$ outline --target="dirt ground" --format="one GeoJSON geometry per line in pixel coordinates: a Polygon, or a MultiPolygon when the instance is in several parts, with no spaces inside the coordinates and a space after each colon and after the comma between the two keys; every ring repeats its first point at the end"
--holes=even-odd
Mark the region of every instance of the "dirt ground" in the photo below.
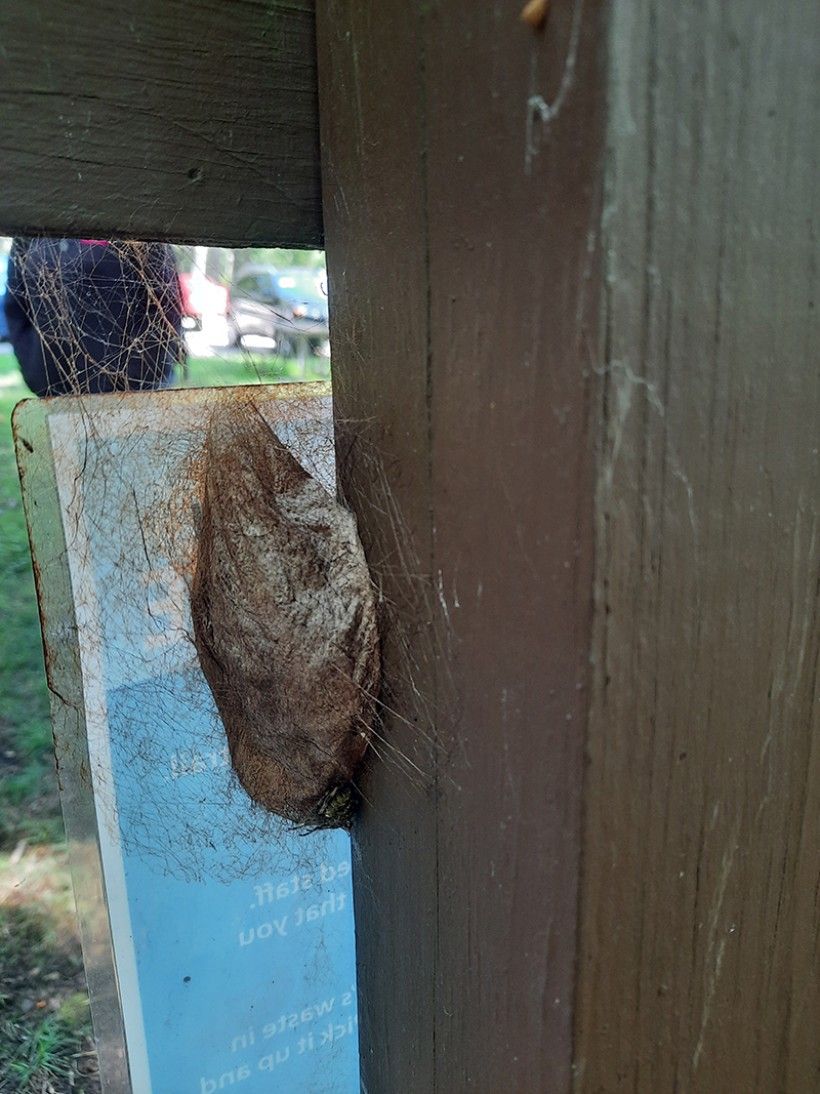
{"type": "Polygon", "coordinates": [[[5,1094],[60,1094],[70,1091],[80,1094],[96,1094],[100,1091],[80,945],[64,847],[58,845],[29,847],[22,840],[15,850],[0,857],[0,1063],[0,1090],[5,1094]]]}

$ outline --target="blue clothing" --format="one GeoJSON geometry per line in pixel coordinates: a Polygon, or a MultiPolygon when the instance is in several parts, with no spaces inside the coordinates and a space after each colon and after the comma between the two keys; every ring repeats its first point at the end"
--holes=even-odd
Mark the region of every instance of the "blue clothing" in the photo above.
{"type": "Polygon", "coordinates": [[[9,334],[3,302],[6,290],[6,284],[8,260],[6,255],[0,255],[0,341],[8,340],[9,334]]]}
{"type": "Polygon", "coordinates": [[[34,238],[14,240],[9,257],[7,294],[4,303],[10,339],[26,384],[38,396],[149,389],[171,385],[175,365],[183,353],[181,295],[172,250],[165,244],[34,238]]]}

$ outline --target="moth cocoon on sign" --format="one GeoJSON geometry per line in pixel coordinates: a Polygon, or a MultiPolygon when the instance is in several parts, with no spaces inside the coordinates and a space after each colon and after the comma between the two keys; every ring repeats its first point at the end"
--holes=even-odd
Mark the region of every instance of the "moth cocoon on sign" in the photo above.
{"type": "Polygon", "coordinates": [[[249,795],[264,807],[297,824],[316,828],[348,825],[358,799],[352,782],[368,744],[381,677],[375,597],[353,515],[312,478],[278,437],[250,398],[229,403],[213,411],[207,430],[201,477],[201,512],[196,566],[191,595],[195,642],[200,661],[226,730],[233,767],[249,795]]]}

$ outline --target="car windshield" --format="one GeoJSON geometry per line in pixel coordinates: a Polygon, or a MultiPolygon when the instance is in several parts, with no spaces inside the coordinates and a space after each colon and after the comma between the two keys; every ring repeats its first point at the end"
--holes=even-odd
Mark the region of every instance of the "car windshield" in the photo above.
{"type": "Polygon", "coordinates": [[[322,290],[325,276],[323,270],[292,269],[277,275],[275,280],[279,297],[284,301],[298,303],[313,303],[318,302],[325,303],[326,297],[322,290]]]}

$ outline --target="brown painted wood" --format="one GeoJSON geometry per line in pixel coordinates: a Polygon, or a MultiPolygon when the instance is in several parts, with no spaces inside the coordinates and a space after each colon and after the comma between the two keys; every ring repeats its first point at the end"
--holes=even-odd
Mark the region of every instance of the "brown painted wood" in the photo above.
{"type": "Polygon", "coordinates": [[[325,212],[333,319],[335,396],[340,436],[340,472],[387,606],[386,674],[396,718],[388,718],[384,735],[425,772],[421,780],[388,755],[364,783],[369,802],[355,835],[363,1084],[370,1094],[565,1090],[569,1082],[580,831],[580,792],[591,586],[592,494],[587,328],[596,321],[595,243],[602,150],[601,8],[557,8],[543,37],[520,22],[518,5],[356,3],[336,0],[317,11],[325,212]],[[556,104],[553,118],[542,122],[535,96],[556,104]],[[437,738],[431,755],[423,735],[437,738]]]}
{"type": "Polygon", "coordinates": [[[6,0],[0,7],[0,230],[7,234],[45,233],[60,236],[136,237],[237,245],[321,246],[322,236],[313,0],[259,0],[190,2],[186,0],[50,1],[6,0]]]}
{"type": "Polygon", "coordinates": [[[365,804],[354,835],[355,896],[360,973],[359,1014],[364,1090],[431,1091],[435,1090],[434,1049],[437,854],[434,750],[428,740],[435,731],[435,658],[427,353],[429,336],[425,194],[419,156],[424,137],[423,90],[415,47],[418,43],[417,17],[411,4],[380,0],[378,10],[346,0],[333,0],[318,11],[318,30],[326,236],[332,319],[334,387],[339,475],[342,491],[356,513],[369,564],[380,589],[386,710],[377,749],[380,756],[364,782],[365,804]]]}
{"type": "Polygon", "coordinates": [[[595,672],[585,802],[582,952],[577,1039],[579,1091],[812,1093],[820,1088],[817,867],[820,859],[820,740],[818,736],[818,590],[820,586],[820,380],[817,311],[817,9],[810,0],[775,6],[723,0],[694,5],[647,0],[613,6],[609,196],[607,212],[608,296],[597,529],[595,672]]]}
{"type": "Polygon", "coordinates": [[[450,633],[454,682],[439,724],[449,762],[439,783],[439,984],[436,1035],[438,1091],[547,1092],[567,1089],[569,1077],[574,984],[582,757],[590,619],[592,450],[589,440],[589,340],[597,326],[596,250],[604,109],[600,7],[557,6],[542,37],[520,23],[518,5],[443,5],[427,23],[426,68],[430,87],[427,148],[431,346],[431,428],[435,580],[450,633]],[[526,105],[536,95],[557,106],[547,126],[526,105]]]}

